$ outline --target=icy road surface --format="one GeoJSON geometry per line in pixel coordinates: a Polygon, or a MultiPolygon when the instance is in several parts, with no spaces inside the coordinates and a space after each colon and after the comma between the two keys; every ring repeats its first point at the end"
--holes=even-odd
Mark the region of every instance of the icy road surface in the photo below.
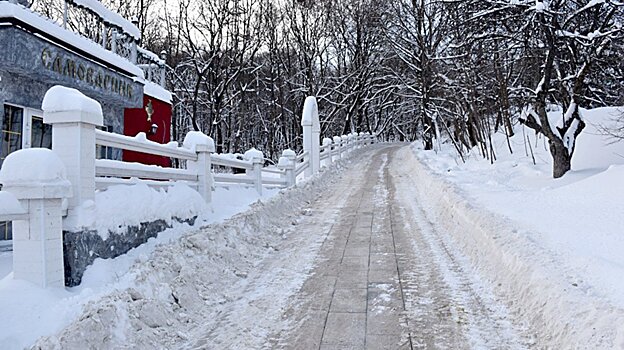
{"type": "Polygon", "coordinates": [[[467,262],[427,218],[413,191],[418,182],[409,171],[409,150],[395,146],[382,149],[372,155],[363,171],[349,170],[327,197],[314,203],[312,219],[318,214],[319,220],[328,212],[338,212],[316,259],[311,274],[284,317],[292,321],[291,328],[272,336],[272,348],[297,349],[521,349],[532,346],[523,337],[522,330],[509,322],[505,307],[497,302],[486,284],[467,266],[467,262]]]}
{"type": "Polygon", "coordinates": [[[134,267],[135,285],[88,305],[82,316],[59,334],[41,340],[37,345],[43,348],[132,348],[235,349],[521,349],[535,347],[525,329],[512,320],[503,304],[497,301],[488,283],[480,278],[446,235],[427,219],[427,209],[415,195],[413,189],[420,184],[410,171],[411,154],[408,145],[380,146],[355,157],[353,162],[327,172],[306,185],[285,191],[272,202],[260,205],[222,224],[209,226],[157,251],[134,267]]]}

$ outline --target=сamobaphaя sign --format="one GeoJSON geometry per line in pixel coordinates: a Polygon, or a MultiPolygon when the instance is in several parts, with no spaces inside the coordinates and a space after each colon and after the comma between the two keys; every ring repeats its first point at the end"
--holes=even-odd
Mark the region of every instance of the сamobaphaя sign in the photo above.
{"type": "Polygon", "coordinates": [[[41,55],[41,60],[44,67],[49,70],[67,77],[73,78],[86,83],[95,88],[112,92],[117,94],[125,98],[132,99],[133,95],[133,89],[132,85],[106,72],[103,68],[79,62],[63,55],[48,48],[43,48],[41,55]]]}

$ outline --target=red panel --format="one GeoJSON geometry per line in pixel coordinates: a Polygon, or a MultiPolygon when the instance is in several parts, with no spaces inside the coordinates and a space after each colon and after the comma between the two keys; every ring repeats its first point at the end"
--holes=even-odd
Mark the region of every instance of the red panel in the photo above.
{"type": "MultiPolygon", "coordinates": [[[[149,140],[164,144],[170,142],[170,136],[171,116],[172,112],[171,105],[146,95],[144,95],[144,109],[134,108],[128,108],[124,110],[124,134],[128,136],[135,136],[140,132],[145,132],[149,140]],[[148,122],[145,107],[151,99],[153,111],[152,121],[148,122]],[[150,134],[152,124],[159,125],[155,134],[150,134]]],[[[145,164],[167,167],[171,165],[170,158],[123,150],[123,160],[129,162],[137,162],[145,164]]]]}

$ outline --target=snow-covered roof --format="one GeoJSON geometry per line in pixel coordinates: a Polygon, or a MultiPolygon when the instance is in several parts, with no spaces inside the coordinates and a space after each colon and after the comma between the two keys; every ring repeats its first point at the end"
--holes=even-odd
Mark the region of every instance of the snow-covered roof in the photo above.
{"type": "Polygon", "coordinates": [[[132,23],[117,13],[110,10],[99,1],[97,0],[68,0],[69,3],[89,10],[94,13],[102,19],[102,21],[109,25],[122,29],[127,34],[138,40],[141,38],[139,29],[132,23]]]}
{"type": "Polygon", "coordinates": [[[144,84],[144,94],[170,104],[172,103],[172,93],[161,86],[145,79],[140,79],[139,81],[144,84]]]}
{"type": "Polygon", "coordinates": [[[148,58],[154,62],[160,65],[164,65],[165,63],[165,61],[163,60],[154,53],[148,50],[144,49],[140,47],[137,47],[137,51],[142,55],[148,58]]]}
{"type": "Polygon", "coordinates": [[[60,43],[64,43],[98,59],[133,75],[137,77],[144,78],[143,70],[136,66],[126,59],[107,50],[94,42],[71,31],[65,29],[48,19],[20,5],[5,1],[0,1],[0,20],[4,18],[11,19],[16,19],[28,25],[46,35],[55,39],[60,43]]]}

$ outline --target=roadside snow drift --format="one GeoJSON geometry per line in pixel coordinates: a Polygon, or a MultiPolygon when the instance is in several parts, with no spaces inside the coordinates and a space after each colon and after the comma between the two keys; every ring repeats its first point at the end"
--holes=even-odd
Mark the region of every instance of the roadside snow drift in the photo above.
{"type": "Polygon", "coordinates": [[[63,349],[86,348],[104,349],[121,348],[172,348],[195,342],[200,331],[204,337],[216,331],[221,335],[211,336],[201,348],[262,348],[268,333],[283,329],[279,322],[262,322],[264,318],[278,318],[289,296],[299,289],[314,258],[314,251],[303,243],[281,251],[281,244],[291,235],[301,235],[312,242],[319,239],[312,234],[297,232],[296,226],[298,217],[305,214],[304,208],[319,195],[323,186],[330,183],[332,174],[344,162],[338,162],[335,166],[301,185],[283,190],[270,200],[253,204],[250,210],[236,215],[222,223],[213,224],[187,233],[167,244],[158,245],[152,253],[134,254],[134,258],[118,257],[125,260],[126,271],[115,277],[106,261],[98,260],[85,274],[82,288],[111,285],[115,288],[106,288],[85,304],[84,308],[72,310],[73,320],[49,336],[40,339],[34,347],[38,349],[63,349]],[[278,271],[258,270],[265,258],[276,254],[290,261],[289,266],[278,271]],[[231,321],[219,319],[236,304],[242,308],[236,325],[218,323],[231,321]],[[245,290],[253,276],[256,283],[260,277],[262,287],[250,293],[245,290]],[[266,307],[260,307],[253,301],[261,294],[266,296],[261,298],[266,307]],[[223,341],[234,342],[232,346],[224,345],[223,341]],[[110,276],[113,280],[102,280],[102,276],[110,276]]]}
{"type": "Polygon", "coordinates": [[[431,202],[438,222],[443,225],[488,278],[499,285],[499,291],[516,312],[529,322],[540,342],[553,348],[585,348],[624,349],[624,231],[624,200],[624,156],[624,142],[615,143],[599,133],[600,126],[608,125],[622,111],[616,107],[583,111],[588,126],[578,139],[572,170],[561,179],[552,180],[551,173],[552,162],[544,140],[518,127],[510,142],[514,152],[510,154],[505,136],[498,134],[494,137],[498,160],[492,165],[477,154],[470,155],[465,164],[458,162],[450,145],[444,145],[437,153],[421,150],[417,144],[411,145],[418,160],[413,161],[413,171],[417,173],[423,183],[418,188],[420,199],[431,202]],[[536,166],[532,162],[531,151],[535,156],[536,166]]]}

